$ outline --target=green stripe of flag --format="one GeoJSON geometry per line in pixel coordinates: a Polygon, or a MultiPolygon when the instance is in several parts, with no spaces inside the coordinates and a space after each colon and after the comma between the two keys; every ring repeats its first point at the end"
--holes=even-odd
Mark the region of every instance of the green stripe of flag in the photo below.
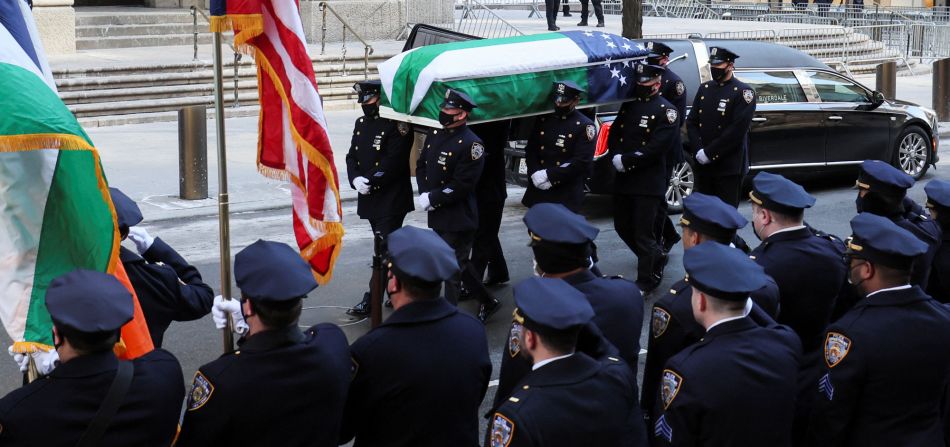
{"type": "Polygon", "coordinates": [[[40,78],[28,70],[18,66],[6,63],[0,63],[0,78],[4,79],[4,86],[15,86],[17,89],[5,89],[5,93],[0,96],[0,108],[5,116],[0,121],[0,136],[39,134],[64,134],[81,136],[91,146],[91,142],[74,116],[63,103],[56,93],[40,78]]]}

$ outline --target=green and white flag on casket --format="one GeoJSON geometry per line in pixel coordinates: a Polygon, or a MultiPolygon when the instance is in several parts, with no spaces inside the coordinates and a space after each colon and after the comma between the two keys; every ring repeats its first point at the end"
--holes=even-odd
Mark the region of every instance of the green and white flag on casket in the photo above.
{"type": "Polygon", "coordinates": [[[642,45],[623,37],[607,33],[586,31],[568,31],[511,37],[448,43],[421,47],[396,55],[378,66],[383,90],[380,114],[389,118],[438,127],[439,107],[448,88],[464,91],[478,104],[469,121],[473,123],[544,113],[552,110],[551,95],[554,80],[571,80],[586,90],[581,105],[598,105],[620,102],[629,98],[634,84],[633,64],[650,53],[642,45]]]}

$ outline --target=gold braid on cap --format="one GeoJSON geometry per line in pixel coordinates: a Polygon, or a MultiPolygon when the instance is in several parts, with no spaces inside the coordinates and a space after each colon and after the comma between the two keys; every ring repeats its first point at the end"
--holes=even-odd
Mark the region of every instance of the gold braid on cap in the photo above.
{"type": "Polygon", "coordinates": [[[524,323],[524,318],[520,313],[518,308],[516,307],[513,311],[512,316],[512,320],[517,323],[523,325],[524,323]]]}
{"type": "Polygon", "coordinates": [[[749,193],[749,197],[752,202],[759,206],[763,206],[763,201],[755,196],[754,191],[750,191],[749,193]]]}

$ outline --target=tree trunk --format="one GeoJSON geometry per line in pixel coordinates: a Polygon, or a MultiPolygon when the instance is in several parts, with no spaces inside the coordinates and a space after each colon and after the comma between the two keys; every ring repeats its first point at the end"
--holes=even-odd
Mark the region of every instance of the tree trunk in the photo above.
{"type": "Polygon", "coordinates": [[[622,0],[622,36],[628,38],[642,38],[642,0],[622,0]]]}

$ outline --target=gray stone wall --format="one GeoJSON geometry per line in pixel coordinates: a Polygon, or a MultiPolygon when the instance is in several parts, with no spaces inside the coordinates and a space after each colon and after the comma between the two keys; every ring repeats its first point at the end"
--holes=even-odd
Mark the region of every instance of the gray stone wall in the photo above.
{"type": "MultiPolygon", "coordinates": [[[[346,42],[357,42],[350,31],[354,31],[367,41],[398,39],[404,30],[406,23],[426,23],[445,26],[453,22],[454,0],[330,0],[326,3],[345,21],[352,27],[347,29],[346,42]],[[407,19],[406,1],[409,1],[409,14],[407,19]]],[[[303,24],[309,43],[320,43],[323,35],[323,13],[319,7],[319,1],[301,1],[300,5],[303,24]]],[[[331,12],[326,11],[326,42],[340,42],[343,37],[343,24],[331,12]]]]}
{"type": "Polygon", "coordinates": [[[76,48],[75,14],[72,0],[35,0],[33,11],[34,19],[45,49],[48,54],[55,54],[74,53],[76,48]]]}

